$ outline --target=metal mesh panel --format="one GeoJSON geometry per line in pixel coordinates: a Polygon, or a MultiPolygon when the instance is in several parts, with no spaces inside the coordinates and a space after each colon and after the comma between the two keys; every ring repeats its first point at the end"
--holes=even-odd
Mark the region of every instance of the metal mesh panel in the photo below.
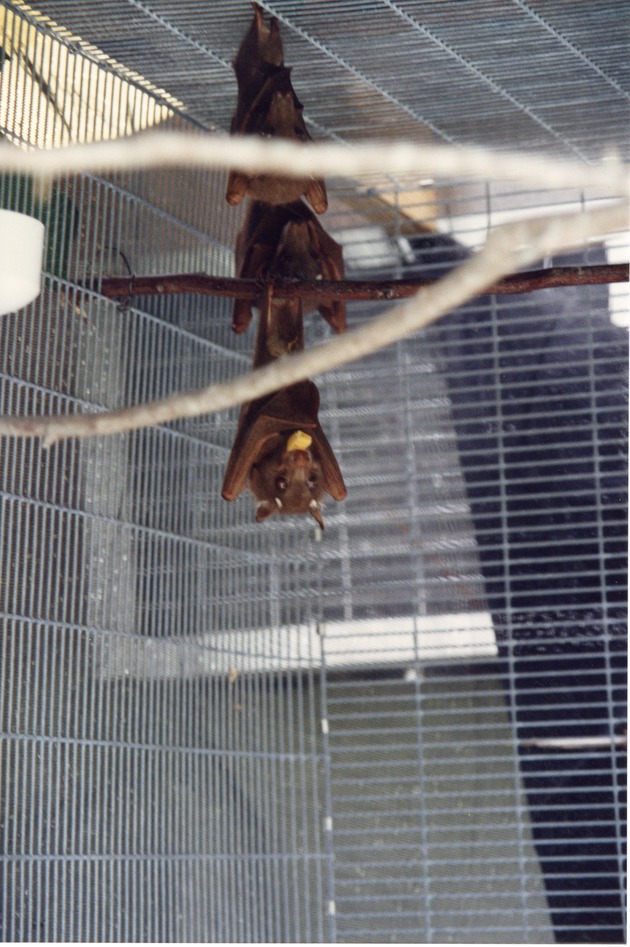
{"type": "MultiPolygon", "coordinates": [[[[0,584],[0,923],[4,940],[513,942],[622,941],[627,501],[627,334],[618,324],[627,301],[604,286],[476,299],[423,334],[319,379],[323,423],[350,489],[347,501],[327,507],[323,542],[300,519],[256,525],[248,497],[227,505],[219,491],[236,424],[235,410],[116,437],[53,446],[7,440],[0,465],[2,577],[0,584]]],[[[628,55],[617,3],[298,2],[265,4],[280,19],[287,61],[313,138],[444,140],[594,160],[606,145],[628,154],[628,55]]],[[[36,214],[48,228],[43,290],[36,302],[0,321],[0,411],[10,413],[114,407],[236,376],[249,365],[252,339],[231,334],[229,302],[207,297],[136,298],[118,306],[84,285],[106,273],[188,271],[230,275],[242,210],[227,207],[223,174],[163,170],[60,179],[44,196],[16,175],[0,179],[0,205],[36,214]]],[[[124,0],[55,3],[0,5],[0,120],[7,140],[42,145],[113,138],[153,126],[226,131],[236,98],[231,60],[251,14],[247,4],[124,0]]],[[[396,182],[385,174],[367,181],[330,181],[325,227],[342,243],[349,276],[439,275],[461,260],[504,215],[530,213],[540,195],[490,183],[396,182]]],[[[601,196],[567,189],[546,195],[549,206],[580,206],[601,196]]],[[[594,247],[554,263],[602,262],[612,248],[594,247]]],[[[350,325],[370,319],[379,305],[353,304],[350,325]]],[[[323,321],[309,318],[307,345],[328,335],[323,321]]]]}

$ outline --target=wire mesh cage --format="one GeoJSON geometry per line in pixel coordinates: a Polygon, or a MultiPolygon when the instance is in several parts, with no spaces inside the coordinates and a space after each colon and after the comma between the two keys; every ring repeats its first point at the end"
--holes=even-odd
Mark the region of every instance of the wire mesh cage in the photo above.
{"type": "MultiPolygon", "coordinates": [[[[346,501],[327,505],[325,535],[299,517],[256,524],[248,497],[226,504],[220,488],[236,426],[237,410],[177,421],[109,438],[70,439],[45,450],[37,440],[3,441],[0,487],[3,576],[0,582],[0,929],[8,941],[624,942],[625,753],[627,582],[627,302],[622,286],[582,285],[519,295],[478,297],[420,334],[320,378],[321,417],[349,487],[346,501]]],[[[470,143],[593,162],[610,146],[628,157],[628,50],[617,3],[468,2],[279,0],[262,6],[278,19],[292,79],[313,139],[470,143]]],[[[44,193],[18,174],[0,177],[0,206],[38,216],[47,226],[42,292],[36,301],[0,321],[0,413],[73,413],[118,407],[235,377],[251,364],[252,333],[232,334],[230,300],[196,294],[108,299],[97,288],[106,274],[234,273],[234,245],[244,212],[225,203],[225,172],[163,169],[62,176],[44,193]]],[[[131,0],[14,2],[0,4],[0,123],[3,139],[21,148],[114,140],[152,128],[228,132],[237,94],[231,62],[253,12],[243,0],[131,0]]],[[[346,274],[355,278],[439,277],[474,252],[496,222],[540,210],[541,192],[491,181],[399,180],[385,169],[379,176],[329,180],[325,229],[343,246],[346,274]]],[[[625,259],[625,243],[611,240],[544,263],[575,265],[625,259]]],[[[592,206],[605,195],[568,187],[543,194],[548,208],[592,206]]],[[[384,303],[349,303],[350,328],[376,316],[384,303]]],[[[307,318],[307,346],[330,335],[323,319],[307,318]]]]}

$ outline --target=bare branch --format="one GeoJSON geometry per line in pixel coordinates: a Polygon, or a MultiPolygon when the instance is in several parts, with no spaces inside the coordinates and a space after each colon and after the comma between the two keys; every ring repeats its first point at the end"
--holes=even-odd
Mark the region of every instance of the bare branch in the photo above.
{"type": "MultiPolygon", "coordinates": [[[[252,301],[262,296],[267,288],[272,288],[276,296],[320,300],[331,299],[349,301],[372,300],[394,300],[412,297],[422,288],[436,283],[434,279],[389,280],[385,281],[350,280],[329,281],[287,280],[280,281],[245,279],[213,276],[203,273],[138,276],[108,276],[85,285],[89,288],[111,299],[127,299],[136,296],[152,296],[190,294],[232,297],[252,301]]],[[[554,267],[506,276],[488,288],[487,292],[498,295],[526,293],[542,289],[580,285],[623,283],[629,282],[629,264],[607,264],[572,267],[554,267]]]]}
{"type": "Polygon", "coordinates": [[[105,142],[26,152],[9,144],[0,145],[0,172],[27,173],[44,180],[79,173],[103,173],[161,166],[222,168],[284,175],[325,177],[332,176],[355,177],[363,173],[382,175],[384,170],[392,176],[414,175],[418,177],[491,179],[527,183],[537,188],[600,187],[612,194],[626,194],[630,185],[630,172],[616,155],[607,156],[598,166],[522,154],[499,153],[477,147],[455,148],[444,145],[416,145],[406,142],[370,142],[352,147],[325,143],[304,145],[281,139],[265,140],[257,136],[192,135],[173,131],[150,131],[134,137],[105,142]]]}
{"type": "Polygon", "coordinates": [[[0,434],[26,437],[41,436],[47,446],[63,438],[117,433],[187,417],[192,417],[219,411],[265,395],[285,386],[322,373],[372,353],[397,341],[430,324],[472,297],[481,293],[508,273],[526,266],[547,255],[580,246],[627,226],[628,203],[624,201],[586,212],[536,218],[501,226],[491,233],[484,248],[440,281],[424,288],[414,297],[374,320],[346,334],[293,356],[284,357],[262,368],[229,382],[157,400],[141,405],[93,415],[39,418],[0,417],[0,434]]]}

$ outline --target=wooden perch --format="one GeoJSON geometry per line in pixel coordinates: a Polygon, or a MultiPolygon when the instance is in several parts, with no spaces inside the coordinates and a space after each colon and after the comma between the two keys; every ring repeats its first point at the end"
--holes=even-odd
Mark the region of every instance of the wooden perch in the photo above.
{"type": "Polygon", "coordinates": [[[563,214],[502,225],[490,234],[483,249],[433,285],[423,288],[412,298],[361,326],[305,351],[279,359],[238,378],[199,389],[175,394],[135,406],[83,415],[12,417],[0,417],[0,436],[41,437],[45,447],[65,438],[116,434],[178,419],[195,417],[238,405],[361,358],[412,334],[468,300],[485,292],[516,269],[521,269],[546,256],[587,244],[591,240],[627,228],[628,201],[579,213],[563,214]]]}
{"type": "MultiPolygon", "coordinates": [[[[423,279],[373,281],[364,280],[270,281],[211,276],[203,273],[150,276],[109,276],[86,283],[86,287],[112,299],[127,299],[139,296],[175,295],[188,293],[253,300],[260,297],[267,286],[272,286],[275,294],[290,298],[331,299],[349,301],[372,300],[395,300],[413,297],[421,288],[434,284],[437,280],[423,279]]],[[[488,288],[487,292],[493,294],[515,294],[550,288],[580,285],[627,283],[630,278],[630,264],[609,264],[574,267],[555,267],[530,271],[506,276],[488,288]]]]}

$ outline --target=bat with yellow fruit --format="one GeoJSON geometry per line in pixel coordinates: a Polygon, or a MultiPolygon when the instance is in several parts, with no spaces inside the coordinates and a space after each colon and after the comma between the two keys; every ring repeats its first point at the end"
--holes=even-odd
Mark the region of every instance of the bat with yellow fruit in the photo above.
{"type": "MultiPolygon", "coordinates": [[[[222,491],[225,500],[234,500],[248,487],[256,501],[256,520],[260,522],[273,514],[310,514],[323,529],[321,506],[325,493],[338,501],[344,499],[347,493],[336,458],[319,422],[319,391],[312,381],[303,381],[244,405],[240,415],[236,437],[227,465],[222,491]]],[[[325,232],[303,202],[275,206],[253,203],[237,241],[238,275],[252,277],[308,279],[344,277],[341,247],[325,232]]],[[[260,310],[253,365],[258,368],[286,354],[304,349],[303,313],[314,307],[308,302],[266,291],[257,303],[260,310]]],[[[343,302],[318,303],[319,311],[337,333],[345,330],[345,308],[343,302]]],[[[233,326],[239,332],[244,331],[252,317],[250,302],[236,301],[233,326]]]]}

